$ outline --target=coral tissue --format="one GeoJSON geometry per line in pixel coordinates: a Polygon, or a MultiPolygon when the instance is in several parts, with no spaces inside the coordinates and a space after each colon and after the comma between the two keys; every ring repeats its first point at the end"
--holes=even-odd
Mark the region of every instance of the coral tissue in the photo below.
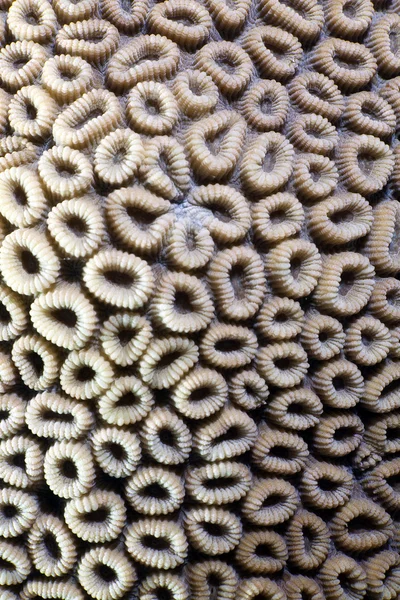
{"type": "Polygon", "coordinates": [[[393,0],[0,0],[0,600],[400,600],[400,62],[400,1],[393,0]]]}

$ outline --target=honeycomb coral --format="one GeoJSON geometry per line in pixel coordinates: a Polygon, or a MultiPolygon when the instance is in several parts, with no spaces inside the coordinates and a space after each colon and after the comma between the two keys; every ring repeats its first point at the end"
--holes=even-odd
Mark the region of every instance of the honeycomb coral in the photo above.
{"type": "Polygon", "coordinates": [[[0,0],[0,600],[400,600],[400,1],[393,0],[0,0]]]}

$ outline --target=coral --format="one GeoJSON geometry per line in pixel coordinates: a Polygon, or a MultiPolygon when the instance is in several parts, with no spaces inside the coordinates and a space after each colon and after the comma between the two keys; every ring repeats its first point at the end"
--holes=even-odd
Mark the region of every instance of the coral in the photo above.
{"type": "Polygon", "coordinates": [[[0,600],[400,600],[400,143],[400,0],[17,0],[0,0],[0,600]]]}

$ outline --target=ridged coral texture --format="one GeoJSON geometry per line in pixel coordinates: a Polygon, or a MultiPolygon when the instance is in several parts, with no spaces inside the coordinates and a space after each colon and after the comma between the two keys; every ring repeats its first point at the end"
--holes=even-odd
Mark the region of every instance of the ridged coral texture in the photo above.
{"type": "Polygon", "coordinates": [[[0,600],[400,600],[400,144],[400,0],[0,0],[0,600]]]}

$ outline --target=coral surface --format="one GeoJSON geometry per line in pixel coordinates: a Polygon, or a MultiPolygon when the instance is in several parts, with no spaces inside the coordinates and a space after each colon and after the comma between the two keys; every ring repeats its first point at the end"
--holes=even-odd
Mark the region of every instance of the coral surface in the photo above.
{"type": "Polygon", "coordinates": [[[400,161],[400,0],[100,0],[0,0],[0,600],[400,600],[400,161]]]}

